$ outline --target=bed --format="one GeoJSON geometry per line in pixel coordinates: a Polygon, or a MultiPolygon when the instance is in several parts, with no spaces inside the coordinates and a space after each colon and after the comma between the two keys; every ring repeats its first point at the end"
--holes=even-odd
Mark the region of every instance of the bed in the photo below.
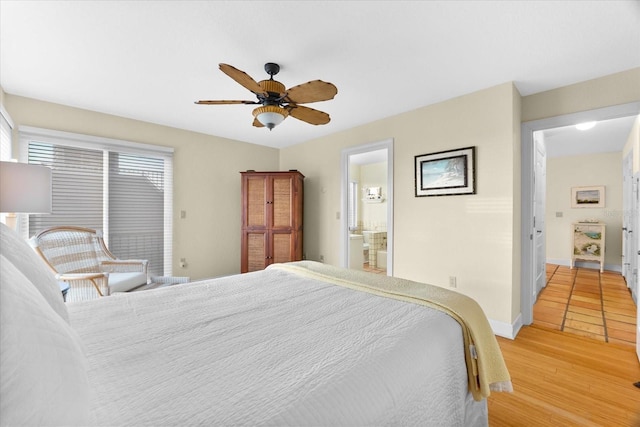
{"type": "Polygon", "coordinates": [[[356,425],[487,426],[487,397],[491,391],[511,391],[510,377],[486,318],[476,302],[452,291],[415,282],[337,268],[309,261],[271,265],[267,270],[134,293],[124,293],[85,302],[63,303],[56,280],[26,244],[13,231],[1,226],[0,263],[1,368],[0,425],[57,425],[152,426],[195,425],[246,426],[269,425],[321,426],[356,425]]]}

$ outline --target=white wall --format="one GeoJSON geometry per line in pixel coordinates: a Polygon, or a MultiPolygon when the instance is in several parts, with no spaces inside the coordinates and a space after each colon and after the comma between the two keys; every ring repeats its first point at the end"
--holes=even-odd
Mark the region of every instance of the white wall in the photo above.
{"type": "Polygon", "coordinates": [[[621,272],[622,242],[622,152],[614,152],[576,156],[551,158],[547,159],[546,240],[547,261],[569,266],[573,248],[571,224],[580,220],[595,219],[606,224],[605,263],[607,269],[621,272]],[[582,186],[597,186],[605,185],[605,208],[571,208],[571,188],[582,186]],[[557,212],[561,213],[563,217],[556,217],[557,212]]]}

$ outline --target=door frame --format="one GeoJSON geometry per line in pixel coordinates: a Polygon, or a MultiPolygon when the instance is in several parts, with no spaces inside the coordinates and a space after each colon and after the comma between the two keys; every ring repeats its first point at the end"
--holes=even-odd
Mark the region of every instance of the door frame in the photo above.
{"type": "Polygon", "coordinates": [[[521,124],[521,146],[522,152],[521,163],[521,308],[522,323],[529,326],[533,321],[533,311],[535,283],[534,252],[532,236],[533,230],[534,154],[533,132],[565,126],[569,126],[588,121],[598,121],[631,116],[640,114],[640,101],[612,106],[526,122],[521,124]]]}
{"type": "Polygon", "coordinates": [[[348,211],[349,159],[351,155],[360,154],[373,151],[386,150],[387,154],[387,193],[386,197],[387,209],[387,276],[393,276],[393,200],[393,167],[394,163],[393,156],[393,148],[394,142],[393,137],[385,140],[344,148],[341,153],[341,201],[340,232],[341,248],[340,257],[342,267],[348,268],[349,264],[349,252],[348,248],[349,242],[348,217],[348,211]]]}

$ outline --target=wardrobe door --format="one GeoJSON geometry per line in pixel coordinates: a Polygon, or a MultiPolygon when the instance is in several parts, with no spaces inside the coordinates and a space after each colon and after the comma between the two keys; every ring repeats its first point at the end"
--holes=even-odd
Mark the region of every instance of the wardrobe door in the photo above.
{"type": "Polygon", "coordinates": [[[244,175],[243,180],[243,228],[266,228],[268,225],[268,206],[269,208],[268,180],[266,176],[262,175],[244,175]]]}
{"type": "Polygon", "coordinates": [[[290,229],[293,225],[292,195],[294,191],[293,186],[294,185],[293,176],[289,175],[279,175],[271,178],[269,188],[271,193],[272,215],[271,227],[275,229],[290,229]]]}
{"type": "Polygon", "coordinates": [[[286,230],[284,231],[273,231],[271,234],[271,255],[268,261],[268,264],[289,262],[295,259],[295,253],[297,233],[290,230],[286,230]]]}
{"type": "Polygon", "coordinates": [[[245,230],[243,233],[243,243],[242,241],[243,255],[241,261],[241,273],[263,270],[269,263],[268,253],[269,239],[269,235],[266,230],[260,231],[251,231],[245,230]]]}

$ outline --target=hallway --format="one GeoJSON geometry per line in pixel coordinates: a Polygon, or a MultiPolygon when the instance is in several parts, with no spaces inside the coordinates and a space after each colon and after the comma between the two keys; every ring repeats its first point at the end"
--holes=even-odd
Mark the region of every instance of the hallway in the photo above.
{"type": "Polygon", "coordinates": [[[533,324],[565,332],[579,335],[606,342],[635,346],[636,336],[636,307],[623,277],[619,273],[607,271],[600,273],[598,269],[577,268],[571,269],[566,266],[547,264],[547,285],[541,292],[533,308],[534,316],[533,324]]]}

